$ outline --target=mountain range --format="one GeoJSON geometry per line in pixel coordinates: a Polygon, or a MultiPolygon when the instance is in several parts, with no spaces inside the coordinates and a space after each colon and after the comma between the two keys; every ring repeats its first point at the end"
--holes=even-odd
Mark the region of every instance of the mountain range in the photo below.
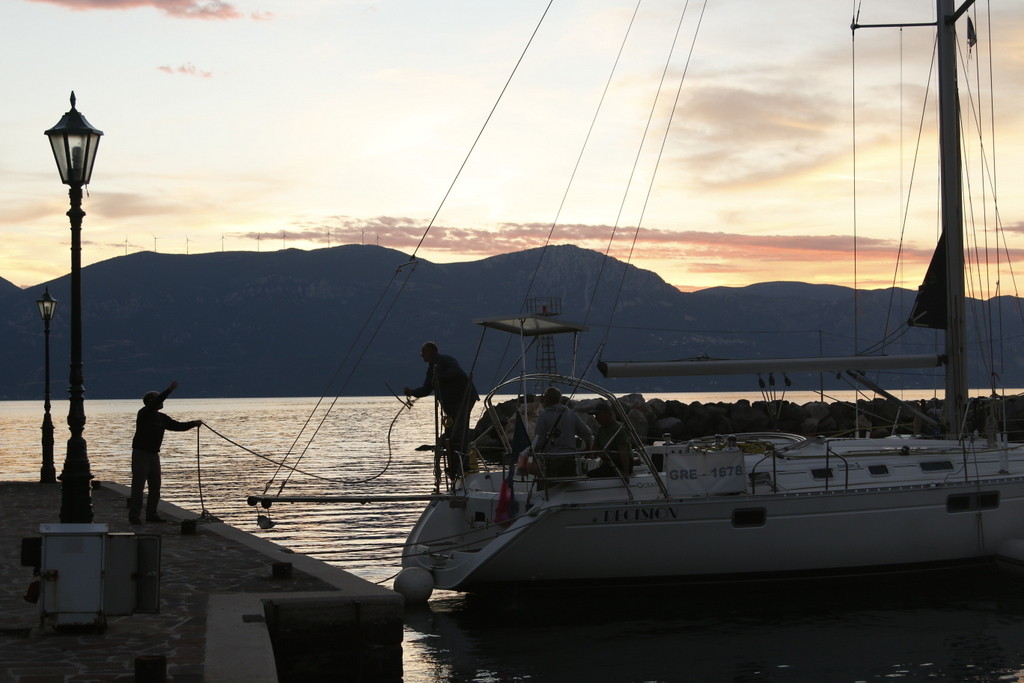
{"type": "MultiPolygon", "coordinates": [[[[732,377],[601,380],[594,367],[597,360],[660,360],[691,357],[740,358],[848,355],[870,349],[873,341],[905,320],[915,292],[900,288],[860,291],[838,286],[782,282],[681,292],[654,274],[596,252],[567,245],[528,250],[462,263],[438,264],[375,245],[348,245],[309,251],[227,252],[187,255],[140,252],[89,265],[82,270],[83,365],[87,398],[133,398],[178,380],[178,397],[227,397],[381,395],[423,382],[425,367],[419,356],[419,344],[430,339],[470,369],[481,392],[518,368],[519,338],[473,324],[473,320],[519,313],[534,304],[530,297],[547,300],[559,319],[586,324],[586,333],[553,337],[548,348],[561,372],[570,373],[573,343],[577,345],[575,371],[618,392],[750,390],[757,399],[762,381],[781,390],[784,378],[732,377]]],[[[51,328],[51,389],[54,399],[66,398],[69,350],[70,278],[66,276],[24,289],[0,278],[0,364],[0,400],[43,398],[44,334],[35,302],[46,288],[59,303],[51,328]]],[[[1023,326],[1016,297],[1004,297],[987,303],[1004,341],[1000,377],[1006,386],[1024,386],[1023,326]]],[[[936,331],[913,329],[878,353],[936,353],[942,347],[936,331]]],[[[887,378],[902,386],[927,388],[943,386],[933,371],[887,378]]],[[[794,390],[838,386],[832,377],[792,376],[794,390]]],[[[971,386],[984,388],[994,370],[980,364],[971,367],[971,386]]],[[[988,346],[987,335],[975,334],[971,346],[988,346]]],[[[527,350],[527,370],[534,370],[536,349],[527,350]]]]}

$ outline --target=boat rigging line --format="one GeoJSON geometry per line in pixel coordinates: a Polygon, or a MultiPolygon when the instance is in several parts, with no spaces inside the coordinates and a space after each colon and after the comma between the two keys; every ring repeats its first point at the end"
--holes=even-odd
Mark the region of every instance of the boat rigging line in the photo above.
{"type": "Polygon", "coordinates": [[[424,242],[459,178],[482,137],[484,132],[502,100],[507,90],[524,59],[548,13],[555,0],[549,0],[539,20],[493,105],[475,138],[431,219],[424,231],[412,254],[411,258],[415,261],[416,255],[424,242]]]}
{"type": "MultiPolygon", "coordinates": [[[[1001,318],[1002,309],[998,304],[998,276],[994,292],[991,283],[992,268],[999,271],[1000,265],[991,265],[987,256],[991,251],[988,239],[988,209],[983,209],[981,235],[979,239],[972,190],[972,177],[969,166],[962,165],[963,181],[968,189],[964,194],[964,211],[969,217],[962,222],[967,226],[974,226],[974,230],[965,230],[965,240],[973,240],[973,247],[964,250],[967,285],[975,302],[970,312],[970,319],[978,345],[987,344],[987,350],[979,355],[985,366],[988,383],[993,394],[997,393],[1003,347],[996,348],[995,318],[1001,318]]],[[[955,48],[959,53],[957,63],[966,84],[966,110],[971,116],[957,116],[961,149],[958,153],[970,157],[969,141],[975,139],[964,130],[972,123],[977,132],[978,156],[981,167],[980,191],[983,207],[988,203],[987,190],[991,180],[993,209],[996,222],[997,244],[1000,236],[1005,238],[1000,225],[994,173],[989,166],[981,108],[975,101],[976,94],[980,95],[980,74],[973,79],[969,67],[977,39],[973,19],[969,15],[967,23],[967,56],[961,41],[954,41],[955,48]],[[973,80],[979,83],[977,90],[970,87],[973,80]]],[[[902,265],[906,231],[910,220],[911,200],[920,154],[926,115],[932,91],[932,83],[939,58],[939,32],[936,32],[923,93],[907,193],[904,198],[901,185],[901,209],[897,258],[890,291],[890,305],[886,315],[892,315],[897,292],[898,274],[902,265]]],[[[902,89],[903,45],[903,28],[908,27],[938,27],[941,21],[951,23],[974,7],[974,0],[966,0],[951,16],[935,18],[933,22],[893,24],[860,24],[858,6],[851,24],[851,39],[860,28],[898,28],[900,32],[900,81],[902,89]]],[[[856,124],[855,122],[853,147],[854,229],[854,252],[857,253],[857,219],[856,124]]],[[[909,324],[939,328],[943,326],[922,321],[920,325],[906,321],[894,335],[887,335],[875,348],[881,348],[903,334],[909,324]]],[[[856,122],[856,57],[855,40],[853,51],[853,118],[856,122]]],[[[901,141],[903,101],[901,89],[900,105],[901,141]]],[[[991,80],[991,39],[989,40],[989,76],[991,80]]],[[[993,110],[991,81],[990,82],[989,110],[993,110]]],[[[858,316],[855,310],[855,339],[859,339],[856,330],[858,316]]],[[[993,112],[991,136],[995,141],[993,112]]],[[[979,70],[978,60],[974,60],[976,75],[979,70]]]]}
{"type": "MultiPolygon", "coordinates": [[[[690,3],[686,0],[683,5],[652,102],[620,203],[618,212],[593,287],[584,316],[584,326],[589,321],[596,298],[597,291],[603,277],[628,196],[633,185],[643,150],[650,134],[660,95],[676,50],[690,3]]],[[[628,24],[615,59],[596,108],[546,240],[539,257],[532,277],[525,294],[521,310],[525,311],[527,302],[532,292],[556,227],[560,223],[561,214],[615,75],[642,3],[638,1],[628,24]]],[[[654,168],[650,176],[641,214],[637,221],[625,263],[630,263],[661,160],[663,156],[668,137],[704,15],[708,4],[706,0],[702,4],[685,63],[656,158],[654,168]]],[[[609,325],[605,325],[605,336],[597,345],[594,352],[578,374],[582,378],[595,366],[607,343],[611,328],[610,322],[614,317],[629,268],[624,267],[609,312],[609,325]]]]}
{"type": "MultiPolygon", "coordinates": [[[[679,101],[693,55],[696,42],[707,7],[707,0],[702,5],[673,101],[649,181],[625,263],[630,264],[654,185],[678,106],[679,101]]],[[[608,259],[629,191],[655,112],[657,103],[670,66],[689,6],[688,0],[683,7],[663,69],[645,128],[622,199],[617,217],[610,236],[601,268],[595,283],[595,292],[608,259]]],[[[629,269],[623,267],[610,312],[610,320],[614,318],[629,269]]],[[[607,343],[611,327],[606,327],[605,336],[587,367],[592,367],[607,343]]],[[[584,324],[589,320],[590,310],[588,309],[584,324]]],[[[591,297],[591,307],[595,298],[591,297]]]]}
{"type": "MultiPolygon", "coordinates": [[[[643,0],[637,0],[622,40],[585,135],[557,209],[538,257],[536,265],[525,290],[520,308],[521,313],[526,313],[530,297],[542,267],[547,250],[551,243],[554,232],[560,222],[561,216],[590,141],[620,62],[629,36],[635,23],[637,15],[643,0]]],[[[514,339],[510,337],[507,341],[501,357],[502,361],[497,364],[498,369],[504,365],[504,359],[514,339]]],[[[495,379],[494,384],[507,378],[507,374],[502,379],[495,379]]],[[[600,274],[596,280],[600,281],[600,274]]],[[[521,349],[521,354],[526,352],[521,349]]]]}
{"type": "MultiPolygon", "coordinates": [[[[525,46],[452,181],[419,240],[408,261],[398,267],[378,299],[328,383],[328,388],[332,385],[348,362],[375,317],[377,323],[363,345],[331,403],[296,458],[296,464],[287,466],[288,472],[279,487],[279,493],[283,490],[294,472],[302,472],[297,466],[304,456],[319,431],[337,403],[338,397],[342,392],[401,295],[418,263],[417,255],[425,240],[475,149],[539,30],[554,2],[550,0],[525,46]],[[405,272],[405,277],[389,303],[378,317],[383,302],[399,275],[405,272]]],[[[281,470],[286,468],[286,463],[309,426],[316,412],[324,401],[325,392],[312,409],[309,416],[298,433],[291,447],[264,491],[265,494],[281,470]]],[[[391,451],[389,443],[389,462],[391,451]]]]}

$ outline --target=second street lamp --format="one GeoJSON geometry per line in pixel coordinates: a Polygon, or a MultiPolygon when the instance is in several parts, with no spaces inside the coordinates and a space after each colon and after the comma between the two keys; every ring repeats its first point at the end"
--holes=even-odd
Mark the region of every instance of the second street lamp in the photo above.
{"type": "Polygon", "coordinates": [[[81,275],[81,224],[85,213],[82,209],[82,187],[90,182],[95,156],[103,132],[91,126],[75,107],[76,99],[73,91],[70,98],[71,108],[54,127],[45,132],[50,142],[62,182],[70,187],[69,194],[71,207],[67,213],[71,226],[71,294],[70,337],[71,349],[68,423],[71,434],[67,446],[67,453],[62,474],[62,500],[60,518],[61,523],[91,523],[93,519],[91,500],[91,474],[83,432],[86,419],[84,409],[84,386],[82,356],[81,275]]]}
{"type": "Polygon", "coordinates": [[[42,426],[42,464],[40,472],[40,483],[56,483],[56,476],[53,458],[54,430],[50,412],[51,405],[50,400],[50,346],[49,342],[50,330],[50,323],[56,310],[57,300],[53,299],[49,293],[47,288],[41,298],[36,302],[42,319],[44,323],[44,369],[45,384],[44,389],[44,416],[42,426]]]}

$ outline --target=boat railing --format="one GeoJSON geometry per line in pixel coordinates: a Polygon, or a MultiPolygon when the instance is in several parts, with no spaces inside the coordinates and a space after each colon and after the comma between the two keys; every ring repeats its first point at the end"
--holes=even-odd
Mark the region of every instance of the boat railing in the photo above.
{"type": "Polygon", "coordinates": [[[837,452],[832,447],[831,442],[827,442],[825,452],[825,491],[830,490],[830,486],[832,479],[832,458],[838,458],[842,463],[842,469],[844,476],[844,483],[843,490],[849,489],[849,483],[850,469],[848,460],[837,452]]]}
{"type": "MultiPolygon", "coordinates": [[[[535,475],[536,481],[548,484],[592,480],[589,474],[591,461],[602,458],[603,452],[598,450],[582,450],[570,452],[535,452],[535,461],[537,468],[535,475]],[[547,465],[553,458],[572,459],[573,463],[573,473],[565,475],[553,475],[546,471],[547,465]]],[[[614,462],[610,461],[616,472],[616,477],[601,477],[605,479],[617,479],[624,484],[626,494],[629,500],[633,500],[634,496],[629,486],[629,478],[614,462]]]]}
{"type": "MultiPolygon", "coordinates": [[[[764,457],[751,467],[748,475],[752,493],[756,493],[760,475],[764,475],[770,482],[772,493],[778,492],[778,472],[777,465],[779,458],[786,458],[785,454],[769,443],[764,453],[764,457]],[[770,464],[771,474],[758,470],[766,462],[770,464]]],[[[834,478],[833,459],[838,459],[841,463],[840,469],[843,474],[843,482],[842,489],[847,491],[850,487],[850,467],[848,459],[833,448],[830,442],[826,442],[824,467],[819,470],[812,470],[811,475],[824,480],[824,487],[826,491],[831,489],[834,478]]]]}
{"type": "MultiPolygon", "coordinates": [[[[506,380],[493,387],[484,399],[484,406],[493,424],[500,427],[495,430],[506,453],[512,453],[513,462],[504,464],[511,467],[515,466],[515,457],[519,454],[513,452],[512,440],[506,430],[501,428],[503,421],[494,402],[504,389],[518,385],[523,387],[541,385],[570,387],[572,394],[583,392],[595,394],[608,403],[611,407],[631,443],[638,446],[643,444],[644,440],[637,432],[616,397],[601,386],[580,378],[550,373],[528,373],[506,380]]],[[[648,467],[662,495],[667,498],[669,494],[664,480],[645,449],[637,448],[641,462],[648,467]]],[[[525,392],[517,392],[524,408],[521,413],[525,421],[526,414],[525,407],[526,403],[525,392]]]]}
{"type": "Polygon", "coordinates": [[[773,494],[778,491],[777,482],[777,467],[778,455],[773,444],[769,443],[765,450],[764,455],[750,470],[748,474],[752,494],[756,493],[758,477],[759,474],[763,474],[763,472],[758,472],[758,468],[766,461],[770,462],[771,466],[771,474],[769,478],[773,494]]]}

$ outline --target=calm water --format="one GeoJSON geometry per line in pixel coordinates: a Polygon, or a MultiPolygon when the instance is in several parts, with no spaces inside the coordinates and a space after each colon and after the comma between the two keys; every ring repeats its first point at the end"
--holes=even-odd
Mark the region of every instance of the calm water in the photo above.
{"type": "MultiPolygon", "coordinates": [[[[405,681],[747,681],[1024,681],[1024,584],[995,575],[974,573],[951,580],[859,585],[839,584],[708,592],[690,588],[623,591],[592,590],[530,598],[514,595],[484,599],[437,591],[428,608],[408,613],[405,648],[405,681]]],[[[391,397],[339,399],[331,409],[313,399],[169,400],[164,411],[181,420],[201,418],[213,429],[167,434],[163,452],[165,499],[193,511],[204,510],[237,527],[387,585],[399,569],[400,544],[422,508],[418,503],[355,505],[276,504],[269,513],[277,525],[268,531],[256,527],[256,510],[244,502],[250,494],[317,495],[429,494],[433,485],[432,456],[414,448],[433,439],[433,405],[422,400],[411,412],[391,397]],[[300,472],[277,467],[284,458],[300,472]]],[[[93,474],[99,479],[128,483],[130,442],[138,401],[87,401],[86,441],[93,474]]],[[[0,466],[3,480],[33,480],[39,477],[41,402],[0,402],[0,466]]],[[[60,472],[67,435],[67,402],[54,403],[56,430],[55,460],[60,472]]],[[[681,400],[732,400],[732,396],[674,395],[681,400]]],[[[793,395],[786,397],[801,402],[814,397],[793,395]]]]}

